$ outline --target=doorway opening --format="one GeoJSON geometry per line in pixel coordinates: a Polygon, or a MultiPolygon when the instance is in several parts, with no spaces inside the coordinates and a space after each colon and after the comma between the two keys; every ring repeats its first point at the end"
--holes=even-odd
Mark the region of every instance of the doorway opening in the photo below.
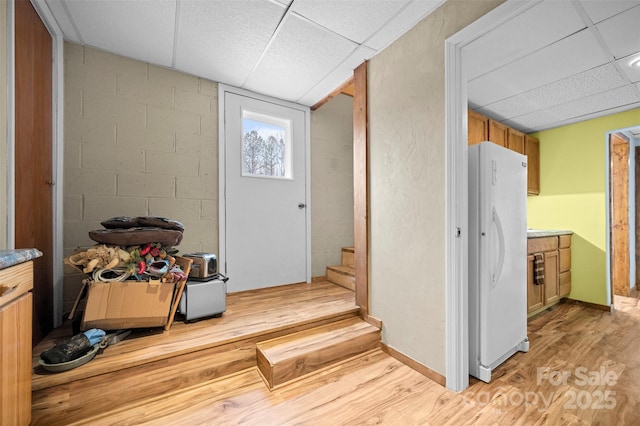
{"type": "Polygon", "coordinates": [[[640,188],[640,127],[614,130],[606,134],[607,206],[607,290],[608,302],[613,305],[628,297],[637,298],[640,269],[640,259],[638,247],[640,247],[640,233],[637,228],[637,219],[640,212],[640,197],[636,196],[637,188],[640,188]]]}

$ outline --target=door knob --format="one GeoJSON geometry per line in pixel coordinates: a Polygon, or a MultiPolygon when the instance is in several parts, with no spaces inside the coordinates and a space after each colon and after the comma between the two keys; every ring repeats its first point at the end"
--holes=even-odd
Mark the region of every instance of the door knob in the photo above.
{"type": "Polygon", "coordinates": [[[306,206],[306,204],[301,202],[301,203],[298,204],[298,208],[300,209],[304,209],[306,206]]]}

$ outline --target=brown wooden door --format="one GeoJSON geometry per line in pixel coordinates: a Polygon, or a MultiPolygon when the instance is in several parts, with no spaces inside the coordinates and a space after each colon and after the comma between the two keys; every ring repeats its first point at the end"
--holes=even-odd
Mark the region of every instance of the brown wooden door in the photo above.
{"type": "Polygon", "coordinates": [[[610,191],[611,243],[611,279],[614,290],[614,294],[628,296],[630,287],[629,282],[630,265],[629,248],[629,223],[628,219],[629,205],[628,195],[629,191],[628,167],[629,157],[629,142],[621,136],[613,134],[610,139],[610,191]]]}
{"type": "Polygon", "coordinates": [[[15,213],[15,248],[36,248],[43,252],[44,256],[34,261],[34,270],[33,345],[37,344],[53,327],[53,289],[52,276],[53,248],[52,179],[52,39],[29,0],[15,0],[15,75],[15,194],[16,198],[15,213]]]}

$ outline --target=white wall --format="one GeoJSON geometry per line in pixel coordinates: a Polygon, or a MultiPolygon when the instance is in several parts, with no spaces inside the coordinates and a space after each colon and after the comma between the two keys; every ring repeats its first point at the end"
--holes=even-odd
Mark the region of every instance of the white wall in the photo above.
{"type": "Polygon", "coordinates": [[[311,214],[312,236],[312,277],[326,276],[326,266],[340,265],[341,247],[353,247],[353,99],[346,95],[341,94],[311,113],[311,214]]]}
{"type": "Polygon", "coordinates": [[[371,314],[383,321],[383,340],[386,344],[440,374],[445,374],[445,137],[445,96],[444,43],[446,39],[500,4],[502,0],[472,2],[467,0],[449,0],[369,62],[370,186],[370,298],[371,314]]]}

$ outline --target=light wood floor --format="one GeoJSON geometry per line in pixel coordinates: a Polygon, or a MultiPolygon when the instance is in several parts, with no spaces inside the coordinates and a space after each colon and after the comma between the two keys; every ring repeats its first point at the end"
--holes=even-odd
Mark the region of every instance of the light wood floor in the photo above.
{"type": "Polygon", "coordinates": [[[38,365],[39,353],[74,335],[68,323],[52,332],[33,349],[34,374],[32,380],[34,390],[42,389],[76,379],[94,376],[118,369],[122,369],[145,363],[170,359],[200,350],[231,344],[257,336],[303,326],[308,323],[317,323],[328,317],[334,322],[339,315],[351,316],[358,312],[353,292],[328,282],[319,282],[312,284],[297,284],[231,294],[227,296],[227,309],[222,317],[206,319],[188,324],[176,319],[169,331],[152,333],[150,338],[143,337],[150,332],[135,329],[130,337],[118,344],[109,347],[89,363],[79,368],[57,374],[48,374],[38,365]]]}
{"type": "Polygon", "coordinates": [[[340,425],[363,424],[414,425],[546,425],[640,425],[640,306],[636,299],[616,299],[618,311],[613,314],[573,304],[560,304],[552,310],[529,320],[530,352],[516,354],[495,371],[490,385],[472,379],[470,387],[459,395],[447,390],[382,352],[375,350],[318,374],[270,392],[254,367],[229,376],[141,402],[92,418],[85,419],[77,424],[238,425],[340,425]]]}

